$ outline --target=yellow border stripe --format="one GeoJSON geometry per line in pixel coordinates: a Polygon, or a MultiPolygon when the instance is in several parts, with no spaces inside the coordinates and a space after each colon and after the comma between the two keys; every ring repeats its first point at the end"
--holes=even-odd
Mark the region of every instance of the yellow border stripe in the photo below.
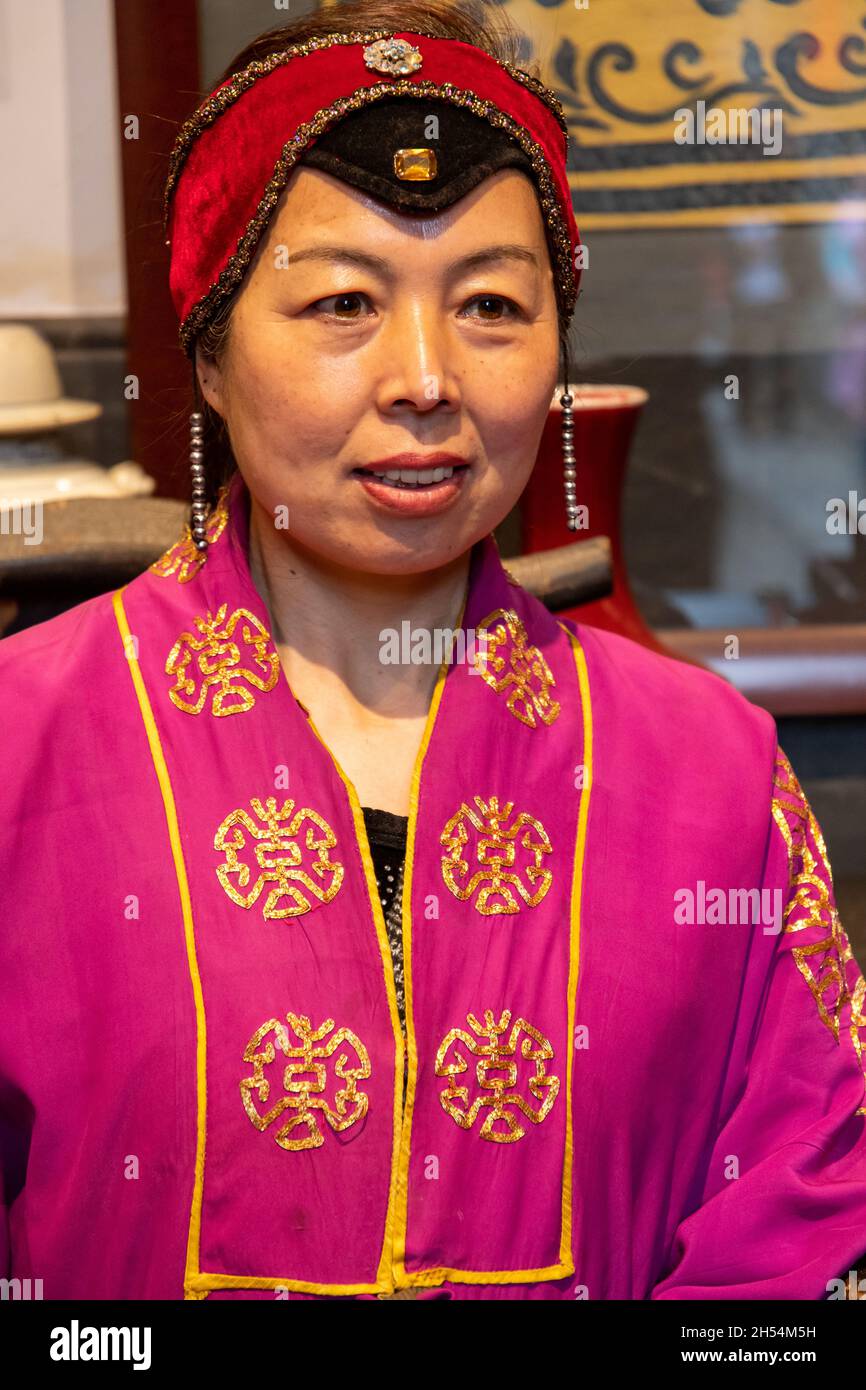
{"type": "MultiPolygon", "coordinates": [[[[358,1286],[358,1292],[393,1292],[391,1277],[392,1246],[397,1198],[397,1166],[402,1120],[403,1044],[391,954],[363,815],[356,789],[308,714],[307,721],[312,731],[330,757],[345,787],[350,804],[356,839],[361,857],[377,935],[395,1041],[395,1084],[393,1106],[391,1174],[383,1245],[377,1272],[377,1285],[358,1286]]],[[[305,1291],[334,1292],[325,1286],[304,1285],[305,1291]]]]}
{"type": "Polygon", "coordinates": [[[866,160],[862,154],[822,159],[786,159],[780,155],[749,163],[747,172],[735,174],[736,164],[718,161],[699,164],[672,164],[659,167],[650,166],[634,169],[613,168],[579,172],[573,186],[579,199],[581,191],[591,191],[598,188],[663,190],[683,186],[704,186],[717,183],[734,185],[745,190],[752,184],[792,180],[804,180],[811,177],[863,177],[866,172],[866,160]]]}
{"type": "MultiPolygon", "coordinates": [[[[581,793],[575,849],[570,918],[568,1005],[567,1117],[563,1169],[561,1240],[558,1265],[522,1270],[477,1271],[438,1267],[406,1273],[405,1262],[411,1117],[417,1071],[417,1060],[411,1002],[411,879],[421,766],[432,729],[432,719],[424,736],[413,777],[404,887],[403,918],[409,1075],[400,1186],[401,1203],[399,1237],[394,1253],[398,1287],[431,1286],[446,1282],[495,1285],[536,1282],[572,1275],[575,1269],[571,1247],[572,1230],[573,1116],[572,1099],[573,1037],[579,958],[583,868],[592,773],[592,716],[589,681],[584,653],[576,637],[560,623],[571,645],[576,664],[583,723],[583,760],[587,775],[581,793]]],[[[434,717],[441,694],[441,687],[437,687],[430,715],[434,717]]],[[[456,626],[462,626],[463,611],[456,626]]]]}
{"type": "Polygon", "coordinates": [[[155,720],[137,657],[134,652],[121,589],[114,593],[113,606],[137,698],[162,796],[181,904],[188,961],[195,1003],[197,1036],[196,1050],[197,1130],[194,1185],[188,1234],[184,1291],[187,1298],[205,1296],[193,1292],[189,1283],[199,1272],[199,1259],[206,1130],[206,1026],[201,982],[196,958],[192,908],[175,804],[169,776],[155,720]]]}
{"type": "MultiPolygon", "coordinates": [[[[217,1289],[266,1289],[287,1288],[294,1291],[340,1295],[381,1291],[376,1284],[325,1285],[283,1277],[202,1273],[199,1266],[206,1134],[206,1024],[201,980],[196,956],[193,915],[174,797],[157,727],[138,660],[133,654],[130,631],[120,589],[113,595],[113,605],[163,799],[183,917],[188,961],[195,1002],[197,1031],[196,1068],[197,1098],[197,1137],[195,1171],[188,1238],[184,1287],[184,1299],[199,1300],[206,1298],[209,1291],[217,1289]]],[[[372,868],[368,853],[365,862],[369,881],[372,868]]]]}
{"type": "Polygon", "coordinates": [[[575,185],[577,214],[580,226],[588,230],[625,230],[696,227],[721,227],[750,224],[815,224],[866,220],[866,199],[849,199],[831,203],[810,203],[770,205],[733,204],[722,207],[701,207],[676,210],[630,211],[602,213],[585,211],[581,215],[579,189],[575,185]]]}
{"type": "Polygon", "coordinates": [[[569,1121],[567,1131],[562,1200],[563,1204],[561,1258],[563,1262],[572,1260],[573,1104],[574,1033],[580,954],[583,871],[593,767],[593,726],[590,689],[585,654],[576,636],[559,623],[570,642],[577,670],[583,722],[583,749],[582,756],[584,779],[581,791],[575,852],[571,914],[570,965],[568,992],[568,1053],[566,1095],[569,1121]]]}
{"type": "MultiPolygon", "coordinates": [[[[417,1061],[417,1055],[411,1018],[411,919],[410,914],[412,863],[421,769],[434,726],[449,666],[450,650],[441,662],[412,776],[403,896],[404,977],[409,1065],[405,1117],[403,1111],[403,1045],[391,952],[381,907],[363,814],[356,789],[308,714],[308,725],[330,757],[346,789],[352,812],[356,837],[364,868],[380,949],[395,1039],[396,1055],[391,1182],[383,1248],[377,1273],[378,1285],[371,1291],[394,1292],[395,1288],[406,1287],[404,1266],[407,1217],[407,1185],[409,1138],[417,1061]],[[405,1145],[405,1161],[400,1155],[405,1145]]],[[[453,629],[452,646],[463,623],[468,597],[468,576],[461,607],[453,629]]],[[[369,1291],[367,1286],[357,1291],[369,1291]]]]}
{"type": "Polygon", "coordinates": [[[394,1280],[398,1288],[408,1287],[417,1280],[407,1275],[405,1268],[406,1241],[408,1221],[408,1179],[411,1144],[411,1128],[417,1079],[417,1050],[414,1026],[411,954],[411,906],[417,818],[419,806],[421,773],[445,687],[451,652],[458,632],[462,629],[469,595],[469,576],[458,617],[454,625],[451,645],[440,666],[422,739],[417,753],[411,781],[402,905],[402,921],[406,1031],[408,1066],[408,1077],[398,1170],[397,1221],[393,1251],[394,1280]]]}

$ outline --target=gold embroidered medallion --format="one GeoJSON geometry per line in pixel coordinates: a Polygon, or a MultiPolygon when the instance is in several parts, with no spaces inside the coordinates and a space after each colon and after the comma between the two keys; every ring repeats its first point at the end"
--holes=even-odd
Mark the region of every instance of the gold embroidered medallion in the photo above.
{"type": "Polygon", "coordinates": [[[344,1026],[333,1033],[335,1022],[329,1017],[314,1031],[309,1017],[288,1012],[286,1017],[295,1037],[291,1040],[286,1026],[272,1017],[255,1032],[244,1050],[243,1061],[253,1065],[253,1073],[240,1081],[240,1090],[244,1108],[254,1127],[262,1133],[289,1110],[291,1114],[273,1136],[277,1144],[288,1152],[322,1147],[325,1138],[317,1117],[322,1114],[333,1132],[346,1131],[367,1113],[370,1098],[358,1088],[358,1082],[371,1076],[371,1063],[366,1048],[354,1032],[344,1026]],[[259,1111],[256,1101],[265,1106],[271,1097],[271,1085],[283,1092],[264,1114],[259,1111]],[[264,1073],[275,1061],[278,1049],[289,1062],[274,1068],[269,1077],[264,1073]],[[328,1065],[339,1048],[335,1064],[328,1065]]]}
{"type": "Polygon", "coordinates": [[[505,1038],[513,1014],[505,1009],[496,1023],[492,1010],[485,1010],[483,1024],[470,1012],[466,1017],[472,1033],[460,1027],[451,1028],[440,1045],[436,1056],[435,1076],[449,1078],[448,1087],[439,1094],[442,1107],[462,1129],[470,1130],[482,1109],[486,1112],[480,1132],[481,1138],[498,1143],[515,1143],[527,1133],[517,1117],[520,1113],[533,1124],[540,1124],[551,1111],[560,1087],[560,1079],[547,1071],[546,1064],[555,1057],[551,1044],[538,1030],[521,1017],[516,1019],[505,1038]],[[478,1086],[460,1086],[456,1080],[471,1071],[478,1086]],[[517,1056],[533,1066],[521,1069],[517,1056]],[[521,1034],[525,1033],[518,1054],[517,1044],[521,1034]],[[505,1125],[505,1130],[493,1128],[498,1122],[505,1125]],[[523,1083],[519,1080],[521,1071],[527,1074],[523,1083]],[[470,1099],[470,1092],[482,1091],[470,1099]]]}
{"type": "MultiPolygon", "coordinates": [[[[149,570],[160,577],[176,575],[178,583],[186,583],[192,580],[206,562],[208,550],[199,551],[194,544],[189,524],[187,524],[180,538],[160,557],[149,566],[149,570]]],[[[217,542],[223,533],[228,521],[228,493],[230,484],[226,484],[219,492],[215,506],[206,523],[206,534],[209,547],[217,542]]]]}
{"type": "Polygon", "coordinates": [[[498,694],[505,693],[507,709],[527,727],[536,728],[541,723],[548,726],[558,717],[562,706],[551,695],[555,681],[549,666],[538,647],[530,645],[524,625],[514,610],[498,609],[490,613],[476,628],[476,634],[484,634],[473,660],[473,665],[489,686],[498,694]]]}
{"type": "Polygon", "coordinates": [[[214,847],[226,855],[215,871],[224,890],[233,902],[246,909],[253,907],[267,886],[271,884],[263,909],[264,919],[282,919],[303,915],[318,905],[330,903],[338,892],[344,877],[344,865],[329,858],[337,843],[333,830],[317,812],[307,807],[295,811],[295,800],[287,799],[279,809],[276,798],[270,796],[263,802],[257,798],[251,798],[252,815],[244,808],[237,809],[223,820],[215,834],[214,847]],[[246,849],[251,851],[253,867],[240,856],[246,849]]]}
{"type": "Polygon", "coordinates": [[[223,604],[216,613],[193,618],[198,634],[183,632],[173,647],[165,664],[165,673],[176,678],[169,696],[176,707],[190,714],[201,714],[211,694],[210,713],[218,718],[249,710],[255,703],[254,691],[269,692],[276,685],[280,672],[279,656],[271,645],[271,636],[257,617],[245,608],[236,609],[227,617],[227,605],[223,604]]]}
{"type": "Polygon", "coordinates": [[[444,883],[459,901],[468,901],[479,890],[473,905],[481,915],[512,914],[521,911],[521,905],[534,908],[542,901],[552,883],[552,871],[543,865],[544,856],[553,853],[549,837],[540,822],[526,812],[520,812],[509,825],[515,803],[508,801],[500,808],[498,797],[492,796],[487,802],[475,795],[475,810],[464,802],[447,823],[440,837],[440,843],[447,851],[441,862],[444,883]]]}

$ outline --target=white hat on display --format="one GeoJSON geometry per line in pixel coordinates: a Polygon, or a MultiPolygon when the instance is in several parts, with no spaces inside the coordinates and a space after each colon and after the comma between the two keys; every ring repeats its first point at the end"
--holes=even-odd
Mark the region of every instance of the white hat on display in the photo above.
{"type": "Polygon", "coordinates": [[[0,324],[0,436],[12,436],[52,430],[95,418],[102,414],[102,406],[96,402],[73,399],[65,396],[53,349],[43,335],[29,325],[18,323],[0,324]]]}

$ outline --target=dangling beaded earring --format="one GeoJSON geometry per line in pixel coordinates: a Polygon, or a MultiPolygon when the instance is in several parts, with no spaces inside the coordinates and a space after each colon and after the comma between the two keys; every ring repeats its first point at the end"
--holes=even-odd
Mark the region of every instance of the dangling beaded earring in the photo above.
{"type": "Polygon", "coordinates": [[[562,433],[563,469],[566,516],[566,526],[573,531],[578,529],[578,505],[576,499],[576,458],[574,449],[573,398],[569,392],[568,381],[569,374],[567,346],[564,345],[564,390],[560,398],[562,413],[561,429],[562,433]]]}
{"type": "Polygon", "coordinates": [[[206,552],[208,547],[206,528],[208,512],[206,497],[206,481],[203,446],[203,413],[196,411],[190,414],[190,435],[191,509],[191,517],[190,524],[193,541],[197,551],[206,552]]]}

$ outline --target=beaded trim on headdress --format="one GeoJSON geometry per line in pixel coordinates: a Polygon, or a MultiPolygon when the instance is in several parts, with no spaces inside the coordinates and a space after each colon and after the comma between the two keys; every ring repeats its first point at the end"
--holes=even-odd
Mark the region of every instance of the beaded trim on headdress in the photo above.
{"type": "MultiPolygon", "coordinates": [[[[265,227],[295,165],[310,141],[324,132],[334,121],[371,103],[396,96],[436,98],[467,109],[510,135],[528,155],[537,179],[539,198],[554,253],[557,285],[567,317],[573,312],[577,291],[571,239],[543,148],[521,124],[493,103],[451,83],[401,79],[366,86],[316,111],[312,119],[300,124],[279,157],[254,214],[247,223],[235,249],[215,281],[184,317],[179,334],[183,349],[189,354],[196,338],[245,275],[265,227]]],[[[171,155],[164,197],[164,213],[167,228],[171,198],[194,141],[258,80],[292,59],[337,44],[370,44],[393,37],[393,30],[376,30],[367,32],[339,33],[311,39],[248,65],[212,94],[181,127],[171,155]]],[[[563,135],[563,154],[567,157],[568,131],[563,108],[554,94],[537,78],[510,63],[485,53],[486,57],[540,99],[554,115],[563,135]]]]}
{"type": "MultiPolygon", "coordinates": [[[[203,103],[181,126],[172,149],[163,202],[164,220],[167,225],[170,198],[190,149],[196,138],[261,77],[296,57],[338,44],[370,43],[392,36],[391,30],[376,30],[365,32],[339,33],[312,39],[251,63],[232,77],[203,103]]],[[[493,59],[515,80],[522,84],[548,106],[562,128],[566,155],[568,144],[568,125],[562,105],[553,92],[539,79],[503,59],[493,59]]]]}

